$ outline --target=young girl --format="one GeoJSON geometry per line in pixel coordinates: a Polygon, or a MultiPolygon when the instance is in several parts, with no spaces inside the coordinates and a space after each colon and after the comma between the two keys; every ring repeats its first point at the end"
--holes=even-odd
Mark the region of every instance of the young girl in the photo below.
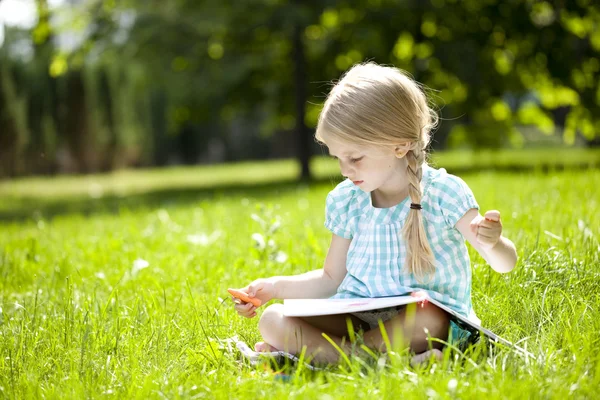
{"type": "MultiPolygon", "coordinates": [[[[338,159],[342,175],[347,178],[328,194],[325,226],[333,233],[324,268],[294,276],[278,276],[256,280],[241,290],[265,303],[272,299],[315,298],[354,298],[395,296],[424,291],[434,299],[478,323],[471,304],[471,269],[465,238],[495,270],[502,273],[512,270],[518,260],[513,242],[503,237],[499,211],[489,211],[482,217],[472,191],[460,178],[426,165],[426,153],[431,131],[437,122],[436,113],[429,107],[425,96],[419,85],[400,70],[371,63],[353,66],[330,92],[320,115],[315,138],[327,146],[331,155],[338,159]]],[[[255,345],[256,351],[284,350],[291,353],[300,353],[304,345],[315,361],[337,362],[341,355],[324,337],[323,332],[349,355],[347,318],[355,331],[363,331],[364,344],[374,349],[386,350],[378,320],[382,321],[393,348],[397,338],[404,338],[416,355],[412,362],[419,362],[432,356],[440,357],[441,342],[428,340],[428,336],[447,341],[450,332],[455,339],[460,334],[458,326],[450,323],[448,313],[428,302],[408,319],[405,307],[349,314],[318,317],[285,317],[282,304],[273,304],[265,309],[259,321],[259,329],[264,340],[255,345]]],[[[256,315],[256,307],[249,303],[241,303],[234,306],[239,315],[251,318],[256,315]]]]}

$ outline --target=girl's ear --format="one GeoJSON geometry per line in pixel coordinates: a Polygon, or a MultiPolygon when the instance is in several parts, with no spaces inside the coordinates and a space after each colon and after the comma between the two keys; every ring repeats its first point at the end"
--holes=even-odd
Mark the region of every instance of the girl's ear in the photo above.
{"type": "Polygon", "coordinates": [[[411,145],[410,141],[405,143],[399,144],[395,146],[395,154],[397,158],[401,158],[405,156],[410,149],[411,145]]]}

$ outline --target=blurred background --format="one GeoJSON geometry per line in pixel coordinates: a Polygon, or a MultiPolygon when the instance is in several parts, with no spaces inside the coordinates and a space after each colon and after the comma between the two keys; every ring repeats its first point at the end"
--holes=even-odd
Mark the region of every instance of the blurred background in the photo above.
{"type": "Polygon", "coordinates": [[[293,158],[298,160],[300,177],[309,178],[311,156],[323,153],[312,137],[322,103],[333,82],[354,63],[369,60],[402,68],[429,88],[428,93],[443,119],[434,137],[433,149],[504,149],[598,147],[600,143],[600,6],[597,1],[471,0],[340,1],[326,0],[162,0],[0,0],[0,178],[34,175],[105,172],[123,168],[222,163],[231,161],[293,158]]]}

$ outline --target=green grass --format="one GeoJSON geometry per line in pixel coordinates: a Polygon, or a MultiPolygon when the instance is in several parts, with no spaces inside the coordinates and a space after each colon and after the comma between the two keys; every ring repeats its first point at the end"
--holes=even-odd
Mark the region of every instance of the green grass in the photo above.
{"type": "Polygon", "coordinates": [[[520,258],[516,271],[505,275],[494,273],[472,249],[474,306],[485,327],[533,352],[538,360],[523,359],[506,349],[472,361],[459,358],[417,369],[410,368],[402,355],[393,355],[384,363],[358,361],[315,374],[303,369],[293,370],[291,383],[276,381],[270,372],[241,363],[236,353],[228,353],[219,341],[235,334],[252,345],[259,337],[256,318],[250,320],[238,317],[226,295],[226,287],[240,287],[259,277],[299,273],[321,267],[330,237],[323,225],[325,196],[338,179],[331,175],[325,181],[299,185],[285,181],[294,175],[282,164],[242,164],[237,177],[216,176],[221,167],[127,172],[95,177],[35,178],[0,185],[6,217],[19,210],[25,218],[6,218],[0,225],[0,398],[320,398],[505,398],[594,397],[600,384],[600,289],[600,170],[584,170],[504,172],[487,171],[460,175],[470,184],[482,208],[501,210],[505,235],[515,242],[520,258]],[[124,175],[122,197],[112,196],[110,206],[104,202],[113,180],[124,175]],[[274,247],[259,251],[250,236],[258,232],[273,240],[274,247]],[[92,180],[106,186],[101,198],[90,198],[86,188],[92,180]],[[44,211],[33,214],[30,201],[54,207],[51,219],[44,211]],[[239,179],[249,184],[255,179],[264,179],[259,186],[235,187],[239,179]],[[282,224],[274,234],[267,233],[275,220],[282,224]],[[135,267],[137,260],[146,260],[147,268],[135,267]],[[211,190],[209,180],[222,184],[211,190]],[[268,184],[270,179],[284,180],[278,184],[268,184]]]}
{"type": "MultiPolygon", "coordinates": [[[[124,204],[147,203],[152,202],[157,203],[183,197],[195,198],[201,193],[211,195],[215,188],[226,190],[234,188],[261,185],[270,185],[274,182],[294,182],[300,171],[299,166],[294,160],[277,160],[260,163],[245,162],[201,167],[177,167],[158,169],[116,171],[112,173],[81,176],[61,176],[50,179],[43,177],[30,177],[13,180],[0,181],[0,220],[15,216],[28,217],[33,209],[50,215],[67,211],[83,211],[103,209],[114,209],[124,204]]],[[[431,155],[431,164],[442,166],[452,173],[462,173],[489,169],[511,171],[533,170],[537,171],[570,168],[600,168],[600,149],[565,148],[561,149],[546,149],[459,151],[438,152],[431,155]]],[[[315,157],[311,164],[313,176],[318,181],[333,182],[339,174],[337,162],[327,157],[315,157]]]]}

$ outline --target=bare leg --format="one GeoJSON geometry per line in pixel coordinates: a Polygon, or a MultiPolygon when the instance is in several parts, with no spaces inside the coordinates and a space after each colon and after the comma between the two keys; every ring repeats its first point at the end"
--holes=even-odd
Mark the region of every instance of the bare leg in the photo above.
{"type": "MultiPolygon", "coordinates": [[[[347,319],[350,319],[351,325],[354,331],[357,332],[362,329],[364,331],[368,330],[370,326],[353,315],[347,314],[343,314],[341,315],[333,315],[309,317],[300,317],[300,319],[320,330],[342,338],[348,340],[348,324],[347,319]]],[[[263,341],[255,343],[255,351],[260,352],[269,352],[280,351],[270,344],[263,341]]]]}
{"type": "Polygon", "coordinates": [[[346,318],[350,317],[355,329],[361,326],[357,318],[347,315],[341,315],[322,317],[301,318],[297,317],[284,317],[283,312],[283,306],[279,304],[273,304],[264,311],[259,322],[259,329],[265,341],[257,343],[256,348],[261,349],[272,348],[281,349],[293,354],[299,354],[306,345],[306,354],[318,362],[326,362],[333,363],[338,362],[341,355],[322,334],[325,332],[329,338],[347,354],[351,351],[350,345],[347,340],[347,327],[346,318]]]}
{"type": "Polygon", "coordinates": [[[421,364],[427,363],[431,358],[433,358],[439,361],[443,359],[443,353],[438,349],[434,349],[426,351],[420,354],[415,355],[411,360],[410,365],[411,363],[411,366],[415,367],[421,364]]]}
{"type": "MultiPolygon", "coordinates": [[[[383,324],[391,345],[393,349],[403,348],[407,345],[410,345],[411,350],[418,354],[424,352],[430,348],[440,349],[444,344],[434,341],[430,342],[427,336],[447,340],[449,325],[449,317],[447,313],[429,302],[422,307],[421,305],[410,305],[402,309],[398,315],[383,324]]],[[[368,347],[382,351],[384,350],[385,344],[383,337],[382,332],[379,328],[375,328],[365,333],[364,338],[365,343],[368,347]]]]}
{"type": "MultiPolygon", "coordinates": [[[[273,304],[265,310],[259,322],[259,329],[265,341],[257,344],[257,349],[281,349],[293,354],[299,354],[306,345],[306,353],[316,361],[334,363],[339,361],[341,354],[322,335],[324,331],[332,341],[343,350],[345,354],[350,354],[352,350],[343,333],[347,333],[346,316],[329,316],[325,318],[307,318],[287,317],[283,316],[283,304],[273,304]]],[[[447,336],[449,320],[446,312],[429,303],[424,307],[417,307],[413,314],[405,308],[395,317],[384,323],[392,348],[401,348],[409,344],[412,350],[417,353],[424,353],[429,348],[428,334],[424,332],[427,328],[430,337],[435,337],[445,340],[447,336]]],[[[368,347],[381,351],[386,350],[381,330],[377,328],[364,333],[364,342],[368,347]]],[[[441,349],[442,343],[433,342],[432,347],[441,349]]],[[[361,323],[352,317],[353,324],[356,328],[361,323]]]]}
{"type": "Polygon", "coordinates": [[[319,329],[323,332],[327,332],[339,337],[349,339],[348,324],[348,318],[350,321],[352,329],[356,334],[359,330],[368,331],[370,328],[368,324],[356,317],[350,314],[340,314],[338,315],[332,315],[309,317],[301,317],[302,320],[319,329]]]}

